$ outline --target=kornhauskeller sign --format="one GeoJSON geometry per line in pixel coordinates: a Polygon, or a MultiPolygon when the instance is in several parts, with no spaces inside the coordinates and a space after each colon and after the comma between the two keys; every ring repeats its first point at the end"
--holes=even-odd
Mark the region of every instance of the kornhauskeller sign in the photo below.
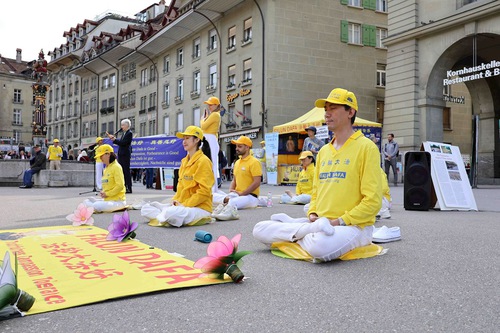
{"type": "Polygon", "coordinates": [[[465,67],[461,69],[455,70],[448,70],[446,73],[446,77],[443,81],[443,86],[451,85],[479,79],[483,79],[500,75],[500,61],[493,60],[488,63],[482,63],[477,66],[465,67]]]}

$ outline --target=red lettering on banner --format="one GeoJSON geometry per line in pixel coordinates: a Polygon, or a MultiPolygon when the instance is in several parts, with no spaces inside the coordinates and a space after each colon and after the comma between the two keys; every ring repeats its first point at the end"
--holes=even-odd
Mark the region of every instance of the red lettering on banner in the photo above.
{"type": "Polygon", "coordinates": [[[130,252],[143,251],[143,249],[133,244],[125,243],[121,243],[113,242],[106,240],[106,234],[96,235],[85,235],[77,236],[88,243],[97,247],[107,252],[112,253],[119,253],[130,252]]]}
{"type": "Polygon", "coordinates": [[[173,280],[166,283],[170,284],[173,284],[180,283],[197,279],[198,278],[200,274],[198,273],[191,273],[193,274],[189,274],[169,275],[165,275],[155,276],[156,278],[167,279],[171,279],[173,280]]]}
{"type": "Polygon", "coordinates": [[[161,270],[160,268],[152,269],[147,269],[150,268],[172,264],[176,262],[175,260],[163,260],[159,261],[148,262],[140,261],[134,261],[130,263],[135,263],[140,264],[143,266],[138,266],[138,268],[146,272],[161,270]]]}
{"type": "Polygon", "coordinates": [[[134,263],[136,262],[140,262],[148,260],[156,259],[161,258],[161,255],[153,253],[142,253],[144,254],[139,254],[127,256],[119,256],[120,259],[134,263]]]}
{"type": "Polygon", "coordinates": [[[182,265],[178,265],[180,266],[174,266],[161,268],[149,269],[143,271],[148,272],[159,271],[172,272],[176,272],[179,270],[187,270],[185,271],[193,270],[193,268],[188,266],[182,265]]]}
{"type": "Polygon", "coordinates": [[[58,289],[51,282],[53,278],[50,277],[35,279],[33,281],[35,285],[39,290],[41,295],[44,297],[44,301],[48,304],[55,304],[67,302],[66,301],[63,296],[60,295],[58,289]]]}

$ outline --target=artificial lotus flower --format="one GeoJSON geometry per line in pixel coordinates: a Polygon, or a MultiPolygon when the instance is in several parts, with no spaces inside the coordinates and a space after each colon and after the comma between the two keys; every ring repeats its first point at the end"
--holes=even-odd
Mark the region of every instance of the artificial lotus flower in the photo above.
{"type": "Polygon", "coordinates": [[[73,226],[88,225],[93,225],[95,220],[91,217],[94,211],[94,207],[88,207],[82,203],[80,203],[77,208],[73,213],[66,216],[66,219],[71,222],[72,222],[73,226]]]}
{"type": "Polygon", "coordinates": [[[241,234],[238,234],[230,240],[225,236],[221,236],[214,242],[210,243],[207,249],[207,256],[200,259],[194,263],[194,268],[202,269],[203,274],[201,276],[212,274],[215,274],[219,278],[223,278],[224,273],[228,274],[234,282],[238,283],[242,281],[245,275],[241,271],[238,266],[241,265],[241,258],[246,255],[252,253],[249,251],[243,251],[237,252],[238,245],[241,239],[241,234]]]}
{"type": "Polygon", "coordinates": [[[119,242],[126,240],[130,238],[135,238],[136,234],[134,230],[136,230],[138,226],[137,222],[130,223],[129,213],[126,211],[122,214],[124,215],[116,214],[113,215],[113,221],[108,227],[109,233],[106,238],[108,240],[116,240],[119,242]]]}
{"type": "Polygon", "coordinates": [[[35,301],[34,297],[17,287],[17,255],[15,255],[15,273],[12,269],[10,261],[10,253],[7,251],[4,256],[3,262],[0,268],[0,318],[8,317],[16,314],[24,314],[21,312],[27,311],[32,307],[35,301]]]}

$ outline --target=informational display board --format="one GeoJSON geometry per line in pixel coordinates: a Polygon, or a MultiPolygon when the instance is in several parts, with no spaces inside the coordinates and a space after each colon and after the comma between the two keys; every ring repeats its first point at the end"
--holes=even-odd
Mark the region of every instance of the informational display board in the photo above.
{"type": "Polygon", "coordinates": [[[439,206],[441,210],[478,210],[472,191],[459,148],[459,147],[443,143],[431,142],[423,142],[424,150],[431,154],[431,176],[439,206]]]}
{"type": "Polygon", "coordinates": [[[279,138],[279,134],[275,132],[271,133],[265,133],[266,149],[266,158],[267,180],[268,184],[278,185],[277,179],[278,169],[278,154],[279,138]]]}

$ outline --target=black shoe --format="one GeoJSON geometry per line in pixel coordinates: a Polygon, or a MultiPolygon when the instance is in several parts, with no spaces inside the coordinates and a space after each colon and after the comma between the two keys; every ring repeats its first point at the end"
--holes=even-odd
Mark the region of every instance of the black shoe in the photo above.
{"type": "Polygon", "coordinates": [[[18,187],[20,188],[27,189],[27,188],[31,188],[31,186],[23,185],[18,187]]]}
{"type": "Polygon", "coordinates": [[[126,194],[127,193],[131,194],[132,192],[132,190],[126,190],[126,194]]]}

